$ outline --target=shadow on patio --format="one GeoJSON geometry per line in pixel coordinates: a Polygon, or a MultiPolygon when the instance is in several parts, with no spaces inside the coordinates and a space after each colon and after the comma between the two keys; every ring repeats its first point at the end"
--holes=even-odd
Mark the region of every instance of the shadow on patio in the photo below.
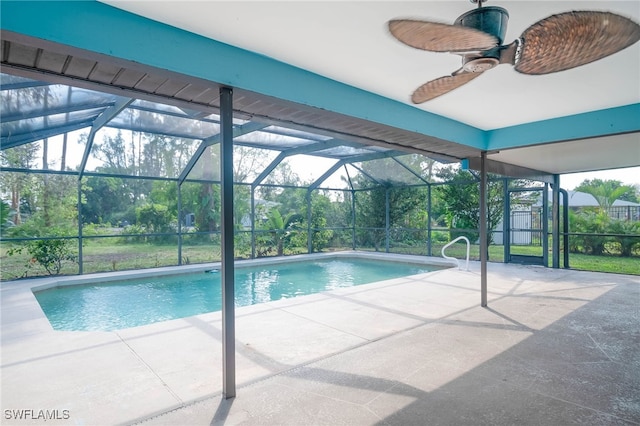
{"type": "MultiPolygon", "coordinates": [[[[217,396],[147,420],[153,424],[457,424],[631,424],[640,422],[640,358],[638,351],[640,340],[640,282],[634,277],[564,271],[520,269],[522,280],[498,278],[502,272],[514,272],[513,266],[500,266],[493,276],[493,291],[489,309],[474,307],[431,322],[424,322],[411,328],[239,388],[237,398],[226,401],[217,396]]],[[[355,293],[339,298],[358,298],[363,305],[362,295],[355,293]]],[[[428,280],[437,282],[441,274],[428,280]]]]}

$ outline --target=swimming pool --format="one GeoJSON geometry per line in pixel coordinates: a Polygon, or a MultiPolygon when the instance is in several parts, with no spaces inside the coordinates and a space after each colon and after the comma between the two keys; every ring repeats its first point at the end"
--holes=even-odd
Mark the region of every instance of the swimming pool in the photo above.
{"type": "MultiPolygon", "coordinates": [[[[55,330],[78,331],[109,331],[221,310],[221,274],[216,270],[167,276],[157,276],[105,283],[65,286],[34,292],[36,299],[55,330]]],[[[245,306],[379,281],[438,270],[443,266],[400,263],[378,260],[354,258],[334,258],[301,262],[281,263],[247,267],[235,267],[236,306],[245,306]]]]}

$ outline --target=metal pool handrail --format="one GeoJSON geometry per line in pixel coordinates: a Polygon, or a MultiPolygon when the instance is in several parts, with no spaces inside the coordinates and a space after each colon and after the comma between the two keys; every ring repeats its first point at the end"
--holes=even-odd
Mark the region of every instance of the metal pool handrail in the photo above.
{"type": "Polygon", "coordinates": [[[445,254],[445,249],[454,243],[460,240],[464,240],[467,246],[466,259],[466,268],[465,270],[469,271],[469,264],[470,246],[470,242],[468,238],[464,236],[459,236],[445,245],[441,251],[443,258],[450,260],[455,260],[459,270],[460,268],[460,264],[458,259],[453,257],[447,256],[445,254]]]}

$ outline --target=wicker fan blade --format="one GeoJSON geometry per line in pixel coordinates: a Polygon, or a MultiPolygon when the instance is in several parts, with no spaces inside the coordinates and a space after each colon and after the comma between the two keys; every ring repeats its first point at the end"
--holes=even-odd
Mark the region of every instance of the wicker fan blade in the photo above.
{"type": "Polygon", "coordinates": [[[519,61],[516,61],[515,70],[525,74],[546,74],[566,70],[598,60],[615,53],[631,45],[640,40],[640,26],[629,19],[609,12],[583,11],[578,11],[553,15],[534,24],[522,34],[523,45],[519,61]]]}
{"type": "Polygon", "coordinates": [[[433,99],[449,92],[467,83],[483,73],[469,73],[456,71],[452,75],[439,78],[428,82],[416,89],[412,95],[411,101],[415,104],[419,104],[433,99]]]}
{"type": "Polygon", "coordinates": [[[391,34],[400,41],[415,48],[436,52],[453,52],[480,51],[496,47],[500,41],[497,38],[490,34],[474,29],[457,25],[451,25],[424,21],[410,20],[393,20],[388,23],[391,34]]]}

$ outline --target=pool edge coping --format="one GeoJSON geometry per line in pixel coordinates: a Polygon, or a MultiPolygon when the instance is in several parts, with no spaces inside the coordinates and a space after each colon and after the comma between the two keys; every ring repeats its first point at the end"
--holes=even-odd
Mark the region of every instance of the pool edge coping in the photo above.
{"type": "MultiPolygon", "coordinates": [[[[221,268],[221,261],[192,265],[185,265],[121,271],[103,272],[89,274],[43,277],[6,281],[0,286],[2,290],[28,286],[32,292],[45,290],[57,287],[79,285],[94,283],[98,281],[106,283],[119,280],[171,275],[194,272],[204,272],[209,270],[221,268]]],[[[274,265],[278,264],[303,261],[318,258],[353,258],[386,260],[410,264],[429,265],[443,267],[457,267],[454,262],[439,257],[389,253],[352,251],[344,251],[340,252],[333,252],[319,253],[237,260],[233,263],[235,267],[245,267],[265,265],[274,265]]]]}
{"type": "MultiPolygon", "coordinates": [[[[0,303],[2,310],[0,317],[0,325],[3,330],[2,336],[4,341],[4,331],[15,321],[6,322],[7,312],[5,303],[10,303],[6,298],[28,298],[20,308],[30,311],[29,320],[34,322],[36,326],[34,330],[30,330],[27,334],[36,334],[44,332],[59,332],[54,329],[35,296],[35,292],[54,288],[87,284],[99,282],[104,283],[113,282],[124,279],[131,279],[205,271],[222,267],[220,262],[213,262],[204,264],[173,266],[135,270],[105,272],[82,275],[43,277],[2,282],[0,286],[0,303]]],[[[297,262],[313,259],[349,258],[392,260],[396,262],[437,266],[445,268],[455,268],[455,263],[442,258],[414,255],[376,252],[348,251],[334,252],[316,253],[276,257],[236,260],[233,265],[245,267],[264,265],[275,265],[284,263],[297,262]]],[[[110,333],[114,331],[78,331],[82,333],[90,332],[103,333],[110,333]]]]}

